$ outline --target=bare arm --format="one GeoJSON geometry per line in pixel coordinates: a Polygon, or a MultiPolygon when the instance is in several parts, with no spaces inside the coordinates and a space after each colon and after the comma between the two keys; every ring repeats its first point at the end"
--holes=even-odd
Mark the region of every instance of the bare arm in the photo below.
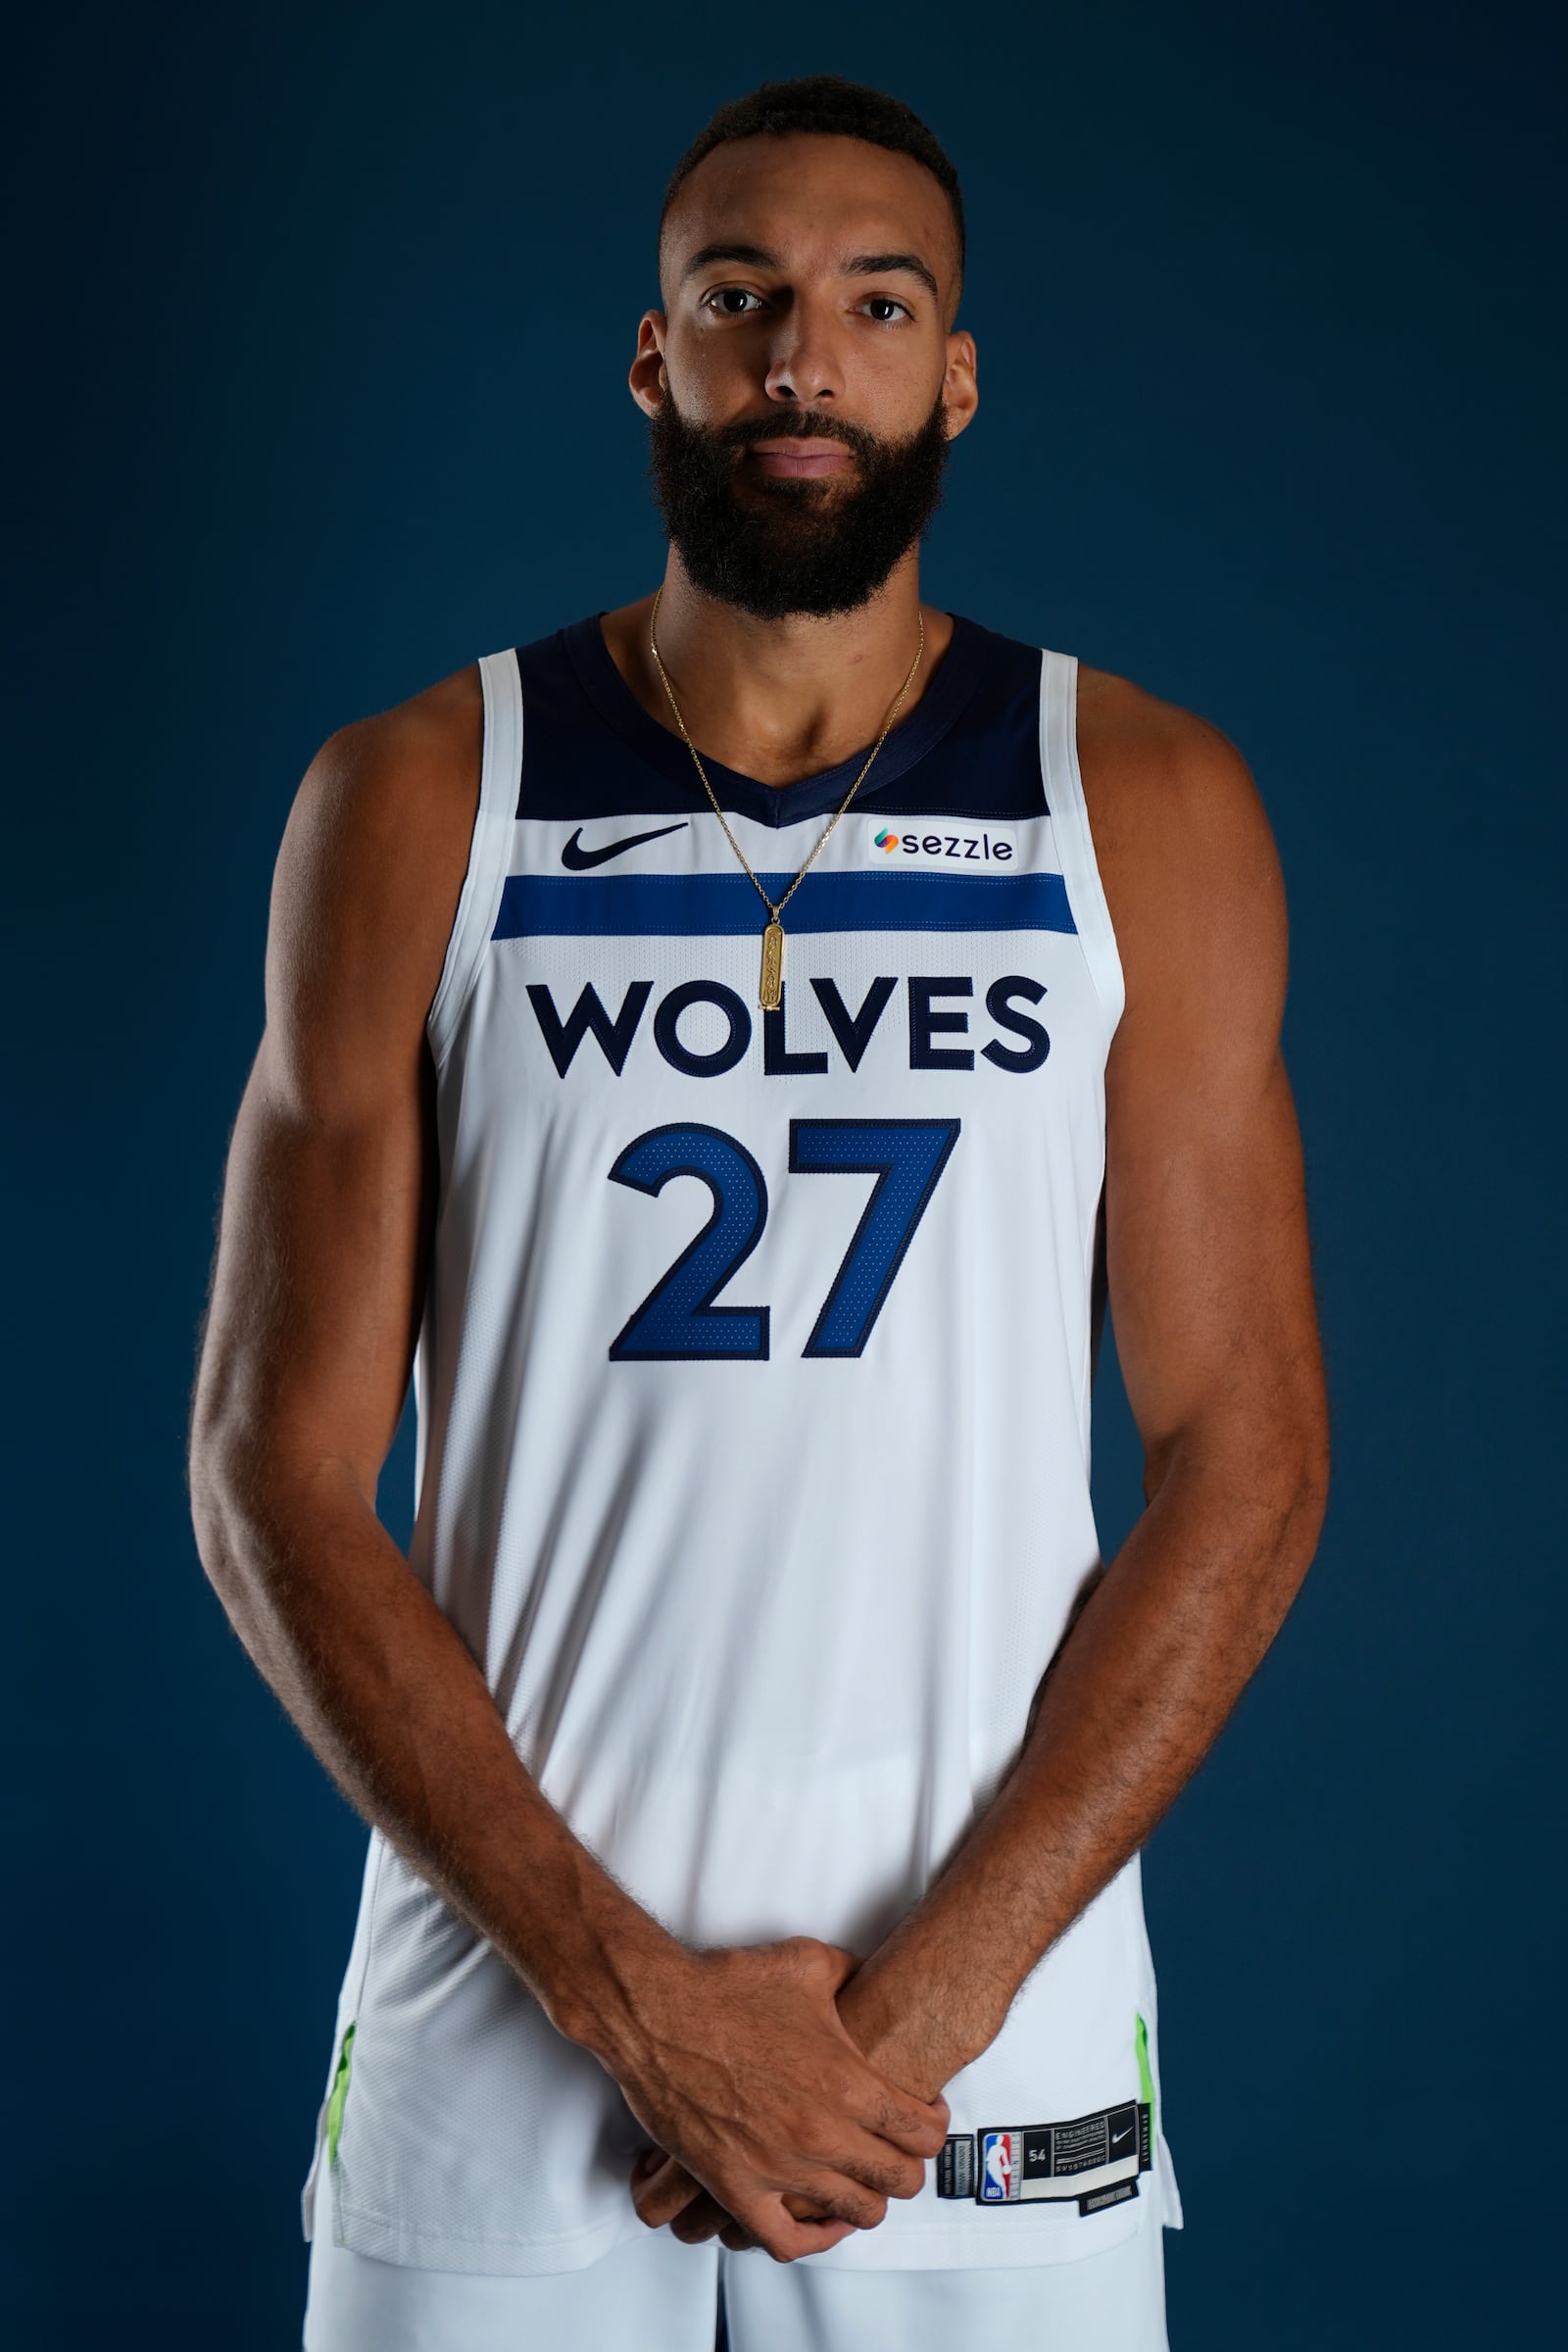
{"type": "MultiPolygon", "coordinates": [[[[1326,1415],[1311,1287],[1299,1137],[1278,1043],[1286,975],[1285,902],[1272,839],[1245,762],[1216,730],[1107,679],[1102,709],[1081,715],[1086,789],[1127,982],[1127,1004],[1107,1062],[1107,1276],[1120,1363],[1145,1450],[1147,1509],[1086,1603],[1046,1678],[1015,1766],[949,1868],[848,1984],[838,2006],[858,2042],[895,2079],[927,2095],[991,2044],[1029,1971],[1145,1839],[1204,1757],[1282,1622],[1315,1549],[1327,1482],[1326,1415]]],[[[638,2197],[646,2219],[678,2221],[677,2235],[745,2237],[705,2198],[669,2164],[638,2197]]]]}
{"type": "Polygon", "coordinates": [[[593,2050],[656,2140],[680,2152],[782,2260],[880,2221],[888,2194],[912,2195],[946,2126],[946,2106],[918,2101],[884,2080],[852,2042],[833,2006],[850,1958],[805,1938],[744,1952],[691,1952],[640,1908],[572,1834],[522,1767],[477,1663],[375,1517],[375,1488],[405,1396],[430,1252],[437,1177],[426,1025],[462,886],[476,800],[482,717],[477,676],[470,671],[328,744],[303,783],[277,859],[268,955],[266,1029],[232,1137],[210,1311],[193,1402],[190,1471],[194,1522],[204,1565],[252,1659],[351,1801],[505,1957],[562,2032],[593,2050]],[[838,2219],[802,2227],[781,2202],[816,2180],[804,2202],[838,2219]]]}

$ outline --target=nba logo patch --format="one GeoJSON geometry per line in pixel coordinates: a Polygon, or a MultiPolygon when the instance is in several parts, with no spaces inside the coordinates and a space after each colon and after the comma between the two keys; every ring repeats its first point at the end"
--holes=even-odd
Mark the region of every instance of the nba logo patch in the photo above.
{"type": "Polygon", "coordinates": [[[988,2202],[1012,2201],[1018,2200],[1021,2154],[1021,2132],[1011,2130],[992,2130],[981,2133],[979,2199],[988,2202]]]}

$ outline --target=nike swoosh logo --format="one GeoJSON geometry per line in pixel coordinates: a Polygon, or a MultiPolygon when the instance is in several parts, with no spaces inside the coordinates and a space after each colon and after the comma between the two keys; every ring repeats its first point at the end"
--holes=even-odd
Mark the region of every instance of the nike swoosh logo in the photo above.
{"type": "Polygon", "coordinates": [[[686,827],[688,820],[681,820],[676,824],[635,834],[595,849],[584,849],[580,845],[582,827],[578,827],[562,849],[561,861],[567,869],[579,871],[591,869],[635,847],[686,827]]]}
{"type": "Polygon", "coordinates": [[[1132,2135],[1131,2127],[1111,2136],[1110,2145],[1113,2148],[1120,2145],[1122,2141],[1129,2139],[1132,2135]]]}

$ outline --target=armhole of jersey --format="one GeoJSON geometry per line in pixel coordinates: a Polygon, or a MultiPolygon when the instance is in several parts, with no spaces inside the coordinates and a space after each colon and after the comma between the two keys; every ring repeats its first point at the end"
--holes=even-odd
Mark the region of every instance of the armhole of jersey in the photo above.
{"type": "Polygon", "coordinates": [[[1087,964],[1104,1014],[1107,1050],[1125,1004],[1124,975],[1094,848],[1077,751],[1076,715],[1078,658],[1048,650],[1043,653],[1040,700],[1040,755],[1046,797],[1069,904],[1087,964]]]}
{"type": "Polygon", "coordinates": [[[522,710],[519,671],[514,651],[482,657],[479,663],[483,696],[483,746],[478,802],[466,874],[440,980],[425,1024],[438,1072],[447,1057],[494,929],[508,866],[520,780],[522,710]]]}

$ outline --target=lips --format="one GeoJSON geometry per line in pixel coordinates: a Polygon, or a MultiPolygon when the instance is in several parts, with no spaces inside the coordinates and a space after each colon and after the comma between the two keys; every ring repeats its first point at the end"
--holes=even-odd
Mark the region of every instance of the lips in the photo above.
{"type": "Polygon", "coordinates": [[[846,471],[853,463],[852,453],[841,443],[825,436],[803,440],[783,438],[752,444],[749,454],[760,470],[776,478],[820,478],[846,471]]]}

